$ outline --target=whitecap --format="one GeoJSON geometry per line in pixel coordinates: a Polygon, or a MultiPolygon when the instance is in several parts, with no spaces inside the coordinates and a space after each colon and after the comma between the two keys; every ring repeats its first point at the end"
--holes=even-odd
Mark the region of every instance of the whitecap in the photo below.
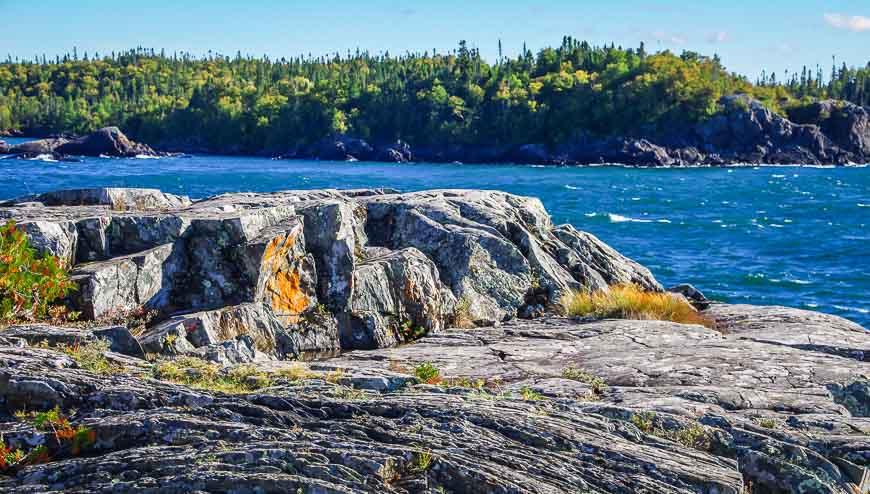
{"type": "Polygon", "coordinates": [[[592,213],[585,213],[584,215],[587,217],[594,217],[598,216],[598,213],[594,212],[590,212],[592,213]]]}
{"type": "Polygon", "coordinates": [[[775,178],[785,178],[785,175],[783,175],[773,174],[772,177],[775,178]]]}
{"type": "Polygon", "coordinates": [[[857,202],[857,207],[864,208],[870,208],[870,204],[858,203],[857,202]]]}
{"type": "Polygon", "coordinates": [[[670,220],[666,219],[660,219],[656,221],[659,223],[665,223],[670,224],[671,222],[670,220]]]}
{"type": "Polygon", "coordinates": [[[773,223],[769,225],[770,227],[779,228],[784,228],[784,226],[779,224],[775,224],[773,223]]]}
{"type": "Polygon", "coordinates": [[[847,311],[857,312],[863,314],[870,314],[870,310],[861,308],[842,306],[838,305],[834,305],[833,307],[840,310],[847,311]]]}
{"type": "Polygon", "coordinates": [[[155,156],[149,155],[140,154],[135,156],[136,159],[160,159],[160,157],[159,156],[155,156]]]}
{"type": "Polygon", "coordinates": [[[58,160],[54,159],[52,155],[50,154],[40,154],[27,160],[34,161],[54,162],[58,162],[58,160]]]}
{"type": "Polygon", "coordinates": [[[579,190],[579,187],[574,186],[570,185],[564,185],[565,188],[572,190],[579,190]]]}
{"type": "Polygon", "coordinates": [[[632,218],[616,214],[608,213],[608,217],[610,221],[614,223],[627,222],[650,223],[654,220],[640,219],[632,218]]]}

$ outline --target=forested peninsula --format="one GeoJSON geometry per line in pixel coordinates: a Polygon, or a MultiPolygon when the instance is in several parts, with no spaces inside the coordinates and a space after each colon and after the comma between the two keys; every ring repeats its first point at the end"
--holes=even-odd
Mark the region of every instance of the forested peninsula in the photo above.
{"type": "Polygon", "coordinates": [[[107,126],[117,126],[130,137],[162,151],[244,154],[297,158],[490,162],[595,163],[613,162],[644,165],[674,165],[752,163],[844,164],[870,161],[870,120],[865,106],[870,102],[870,68],[830,67],[830,71],[815,67],[779,77],[765,74],[756,82],[727,70],[719,58],[686,51],[678,55],[667,51],[648,53],[644,47],[595,46],[565,36],[561,46],[499,59],[490,64],[464,42],[451,52],[395,55],[361,52],[276,60],[210,53],[203,57],[141,49],[109,54],[71,54],[50,60],[43,56],[30,61],[8,60],[0,65],[0,129],[7,135],[48,136],[58,134],[85,134],[107,126]]]}

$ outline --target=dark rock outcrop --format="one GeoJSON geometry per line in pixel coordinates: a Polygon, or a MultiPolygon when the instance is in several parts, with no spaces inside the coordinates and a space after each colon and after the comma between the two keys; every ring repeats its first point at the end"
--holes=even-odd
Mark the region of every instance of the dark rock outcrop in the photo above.
{"type": "Polygon", "coordinates": [[[507,162],[541,164],[576,165],[619,164],[634,166],[705,166],[766,163],[775,164],[833,164],[862,163],[870,159],[870,118],[866,109],[846,102],[825,101],[790,110],[788,118],[773,112],[746,95],[731,95],[720,99],[720,110],[716,115],[693,126],[678,127],[664,134],[599,138],[587,137],[553,146],[533,143],[517,146],[477,144],[473,145],[435,144],[412,146],[402,142],[380,146],[373,146],[360,139],[347,136],[331,136],[284,157],[332,160],[367,160],[401,162],[413,160],[436,162],[491,163],[507,162]]]}
{"type": "Polygon", "coordinates": [[[67,156],[102,156],[121,157],[154,156],[159,154],[146,144],[134,142],[129,139],[116,127],[105,127],[85,136],[71,139],[65,138],[50,138],[31,141],[12,146],[0,147],[0,153],[9,154],[16,154],[26,158],[45,156],[60,158],[67,156]]]}

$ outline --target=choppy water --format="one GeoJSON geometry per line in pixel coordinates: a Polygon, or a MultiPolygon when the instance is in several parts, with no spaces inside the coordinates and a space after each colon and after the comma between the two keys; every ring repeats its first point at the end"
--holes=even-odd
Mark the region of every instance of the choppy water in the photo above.
{"type": "Polygon", "coordinates": [[[434,188],[484,188],[540,197],[557,222],[567,222],[596,235],[625,254],[648,266],[663,284],[690,282],[714,298],[737,303],[777,304],[818,310],[844,316],[870,328],[870,168],[826,168],[780,167],[694,169],[563,168],[511,165],[401,164],[298,161],[275,161],[261,158],[198,156],[183,158],[149,159],[87,159],[82,163],[0,160],[0,199],[56,189],[90,186],[153,187],[198,198],[229,191],[268,191],[299,188],[324,188],[391,187],[406,191],[434,188]]]}

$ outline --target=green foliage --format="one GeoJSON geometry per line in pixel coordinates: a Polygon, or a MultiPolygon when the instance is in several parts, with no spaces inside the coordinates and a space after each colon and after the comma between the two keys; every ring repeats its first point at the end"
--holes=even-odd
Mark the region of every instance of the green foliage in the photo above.
{"type": "Polygon", "coordinates": [[[416,366],[414,370],[414,374],[419,381],[426,384],[439,384],[442,380],[441,374],[439,369],[429,362],[425,362],[416,366]]]}
{"type": "Polygon", "coordinates": [[[521,396],[524,401],[539,401],[544,400],[544,396],[540,393],[535,391],[530,387],[526,386],[521,389],[521,396]]]}
{"type": "Polygon", "coordinates": [[[608,387],[605,381],[601,378],[582,369],[572,366],[567,366],[562,371],[562,377],[568,379],[584,383],[590,386],[594,394],[601,395],[608,387]]]}
{"type": "Polygon", "coordinates": [[[403,341],[407,342],[411,342],[421,338],[429,332],[426,329],[420,326],[414,326],[411,321],[404,321],[400,327],[399,331],[403,341]]]}
{"type": "Polygon", "coordinates": [[[152,369],[153,376],[157,379],[186,385],[194,388],[229,394],[243,394],[273,385],[272,375],[257,370],[254,366],[241,365],[225,369],[216,364],[209,363],[200,359],[192,357],[180,357],[175,360],[158,362],[152,369]]]}
{"type": "Polygon", "coordinates": [[[61,412],[59,406],[48,411],[32,413],[16,412],[15,416],[19,419],[29,419],[32,426],[38,431],[46,434],[46,442],[26,452],[18,448],[14,449],[6,446],[0,438],[0,473],[14,471],[21,467],[51,461],[52,456],[79,456],[84,449],[94,444],[96,440],[96,432],[84,426],[73,427],[68,420],[61,412]]]}
{"type": "Polygon", "coordinates": [[[411,471],[418,472],[424,472],[430,469],[432,465],[433,461],[433,456],[430,450],[422,450],[414,453],[412,462],[411,467],[411,471]]]}
{"type": "Polygon", "coordinates": [[[687,426],[674,429],[666,429],[656,425],[657,418],[656,414],[651,412],[644,412],[646,413],[632,415],[630,420],[641,432],[672,441],[688,447],[703,451],[708,451],[711,447],[711,437],[708,431],[702,426],[698,424],[694,424],[687,426]]]}
{"type": "Polygon", "coordinates": [[[109,351],[110,347],[109,341],[105,339],[98,339],[94,341],[85,343],[76,343],[72,345],[61,345],[57,348],[67,354],[83,369],[92,372],[105,375],[118,373],[124,371],[123,367],[115,364],[111,362],[105,357],[105,353],[109,351]]]}
{"type": "Polygon", "coordinates": [[[60,316],[63,311],[53,310],[51,304],[64,296],[75,287],[62,263],[54,256],[38,256],[23,230],[10,220],[0,230],[0,323],[23,319],[37,320],[52,316],[60,316]]]}
{"type": "Polygon", "coordinates": [[[337,131],[380,142],[402,139],[415,144],[522,144],[530,142],[557,143],[588,135],[644,133],[706,118],[718,111],[716,103],[721,95],[742,92],[758,96],[767,103],[779,104],[778,90],[755,85],[725,69],[717,57],[705,57],[689,51],[679,55],[666,51],[648,55],[644,50],[594,45],[565,37],[560,47],[542,49],[536,56],[528,51],[491,65],[462,41],[457,50],[442,54],[376,55],[364,52],[274,60],[264,58],[212,56],[200,60],[183,53],[166,56],[142,49],[83,60],[68,56],[51,61],[0,63],[0,128],[84,133],[106,125],[119,125],[131,137],[151,143],[179,141],[215,146],[231,142],[243,151],[274,149],[284,151],[296,144],[310,143],[337,131]]]}

